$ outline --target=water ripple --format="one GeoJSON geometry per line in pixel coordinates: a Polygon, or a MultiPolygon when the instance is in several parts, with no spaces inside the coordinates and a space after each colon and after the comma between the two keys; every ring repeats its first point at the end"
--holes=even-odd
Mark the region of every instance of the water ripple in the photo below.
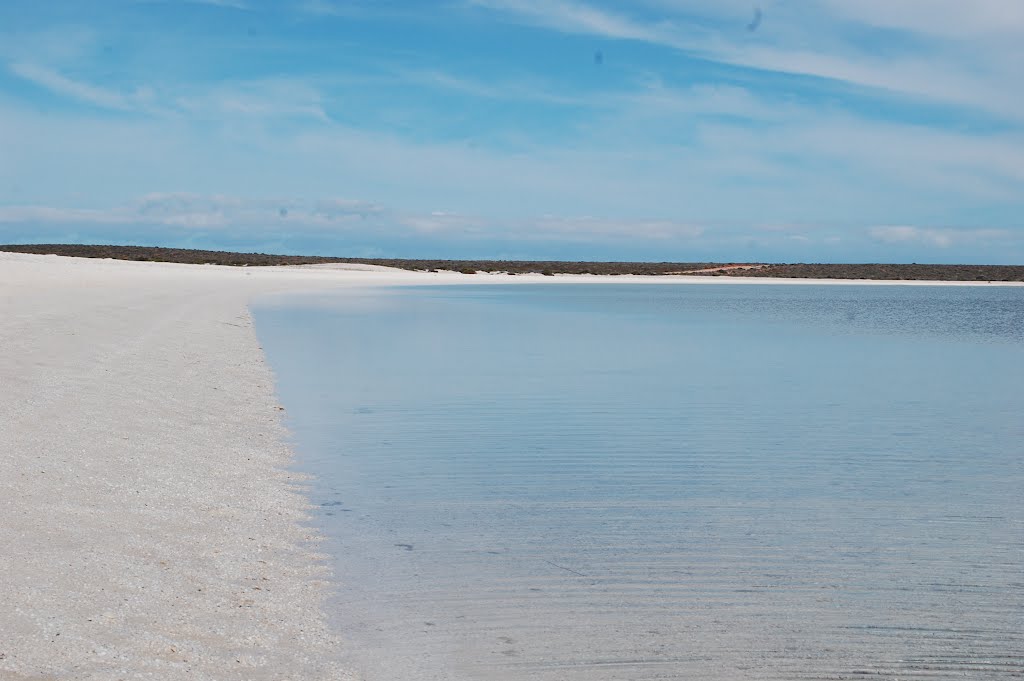
{"type": "Polygon", "coordinates": [[[315,473],[319,521],[330,537],[339,585],[333,609],[355,668],[368,679],[610,680],[615,679],[991,679],[1024,677],[1024,418],[1023,304],[1018,290],[880,289],[742,287],[497,289],[483,290],[402,292],[385,305],[289,306],[257,310],[257,324],[278,379],[305,469],[315,473]]]}

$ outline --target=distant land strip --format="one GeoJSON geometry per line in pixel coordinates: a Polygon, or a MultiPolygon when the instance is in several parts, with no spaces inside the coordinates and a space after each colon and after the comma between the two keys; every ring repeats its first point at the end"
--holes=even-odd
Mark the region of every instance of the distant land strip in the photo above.
{"type": "Polygon", "coordinates": [[[783,264],[761,263],[532,261],[359,258],[285,255],[135,246],[58,244],[31,244],[27,245],[0,245],[0,251],[93,258],[238,266],[270,266],[336,263],[356,263],[378,265],[417,271],[450,270],[470,274],[481,272],[560,274],[643,275],[672,275],[882,280],[983,281],[1024,281],[1024,265],[893,264],[783,264]]]}

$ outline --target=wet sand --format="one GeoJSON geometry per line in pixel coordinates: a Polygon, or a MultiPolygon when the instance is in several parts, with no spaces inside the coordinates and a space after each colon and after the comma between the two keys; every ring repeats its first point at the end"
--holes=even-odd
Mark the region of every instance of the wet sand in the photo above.
{"type": "Polygon", "coordinates": [[[327,628],[322,606],[328,576],[311,530],[304,526],[309,506],[290,461],[272,381],[252,328],[247,304],[256,295],[372,285],[535,282],[742,283],[713,277],[474,276],[337,267],[239,268],[81,259],[0,253],[0,546],[0,678],[13,681],[32,679],[348,679],[336,656],[345,643],[327,628]]]}

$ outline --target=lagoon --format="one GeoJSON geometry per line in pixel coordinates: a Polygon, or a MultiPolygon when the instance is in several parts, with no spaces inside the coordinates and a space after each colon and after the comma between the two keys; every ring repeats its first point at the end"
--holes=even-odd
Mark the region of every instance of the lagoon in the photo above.
{"type": "Polygon", "coordinates": [[[1024,294],[1010,287],[533,284],[509,286],[397,287],[265,300],[254,308],[257,329],[275,375],[302,471],[312,474],[311,494],[337,579],[332,615],[347,647],[349,664],[366,679],[586,679],[1001,678],[1024,670],[1024,417],[1024,294]]]}

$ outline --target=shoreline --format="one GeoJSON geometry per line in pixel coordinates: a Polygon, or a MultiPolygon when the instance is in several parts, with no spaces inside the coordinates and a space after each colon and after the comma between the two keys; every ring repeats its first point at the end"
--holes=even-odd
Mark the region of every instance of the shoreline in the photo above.
{"type": "Polygon", "coordinates": [[[316,550],[318,536],[304,525],[310,507],[299,476],[289,469],[292,458],[276,400],[273,378],[252,327],[248,303],[257,296],[405,285],[560,284],[572,283],[980,286],[1024,286],[1021,282],[944,282],[617,275],[465,275],[331,265],[250,268],[90,259],[0,252],[0,377],[5,389],[0,396],[0,509],[5,520],[0,525],[0,603],[0,676],[13,681],[56,678],[109,679],[147,675],[163,679],[346,679],[336,651],[343,645],[327,627],[324,609],[326,569],[316,550]]]}
{"type": "Polygon", "coordinates": [[[474,274],[465,274],[452,270],[429,272],[355,263],[339,263],[255,266],[249,267],[127,260],[29,254],[0,251],[0,268],[8,263],[38,263],[45,260],[73,263],[73,267],[86,269],[101,263],[128,271],[201,272],[218,272],[224,281],[253,277],[264,285],[285,287],[283,291],[319,290],[325,287],[367,287],[421,285],[439,285],[589,283],[665,284],[790,285],[1009,287],[1024,287],[1024,281],[968,280],[799,278],[730,275],[726,276],[677,275],[600,274],[534,273],[511,274],[481,271],[474,274]]]}
{"type": "Polygon", "coordinates": [[[247,309],[251,296],[293,286],[201,268],[134,267],[119,263],[0,257],[0,377],[5,389],[0,395],[0,512],[0,541],[6,547],[0,558],[0,677],[14,681],[33,679],[347,679],[335,652],[340,647],[323,614],[327,568],[317,552],[318,536],[305,525],[309,508],[301,476],[288,469],[292,458],[278,410],[271,371],[264,360],[247,309]]]}
{"type": "Polygon", "coordinates": [[[290,255],[140,246],[90,244],[0,244],[0,251],[93,258],[98,259],[111,258],[124,260],[243,266],[264,266],[331,264],[420,272],[454,271],[464,274],[517,274],[660,275],[676,275],[769,278],[899,281],[1024,282],[1024,264],[890,263],[885,262],[865,263],[693,262],[535,260],[367,258],[340,257],[319,255],[290,255]]]}
{"type": "MultiPolygon", "coordinates": [[[[526,283],[630,284],[697,285],[705,284],[716,285],[785,285],[906,286],[1003,287],[1024,287],[1024,282],[1002,281],[909,280],[893,280],[760,277],[680,275],[620,275],[556,274],[552,275],[526,274],[514,275],[479,273],[475,275],[458,275],[479,277],[479,281],[468,280],[448,283],[471,285],[492,277],[498,280],[490,283],[509,284],[521,279],[526,283]]],[[[421,273],[426,277],[432,273],[421,273]]]]}

